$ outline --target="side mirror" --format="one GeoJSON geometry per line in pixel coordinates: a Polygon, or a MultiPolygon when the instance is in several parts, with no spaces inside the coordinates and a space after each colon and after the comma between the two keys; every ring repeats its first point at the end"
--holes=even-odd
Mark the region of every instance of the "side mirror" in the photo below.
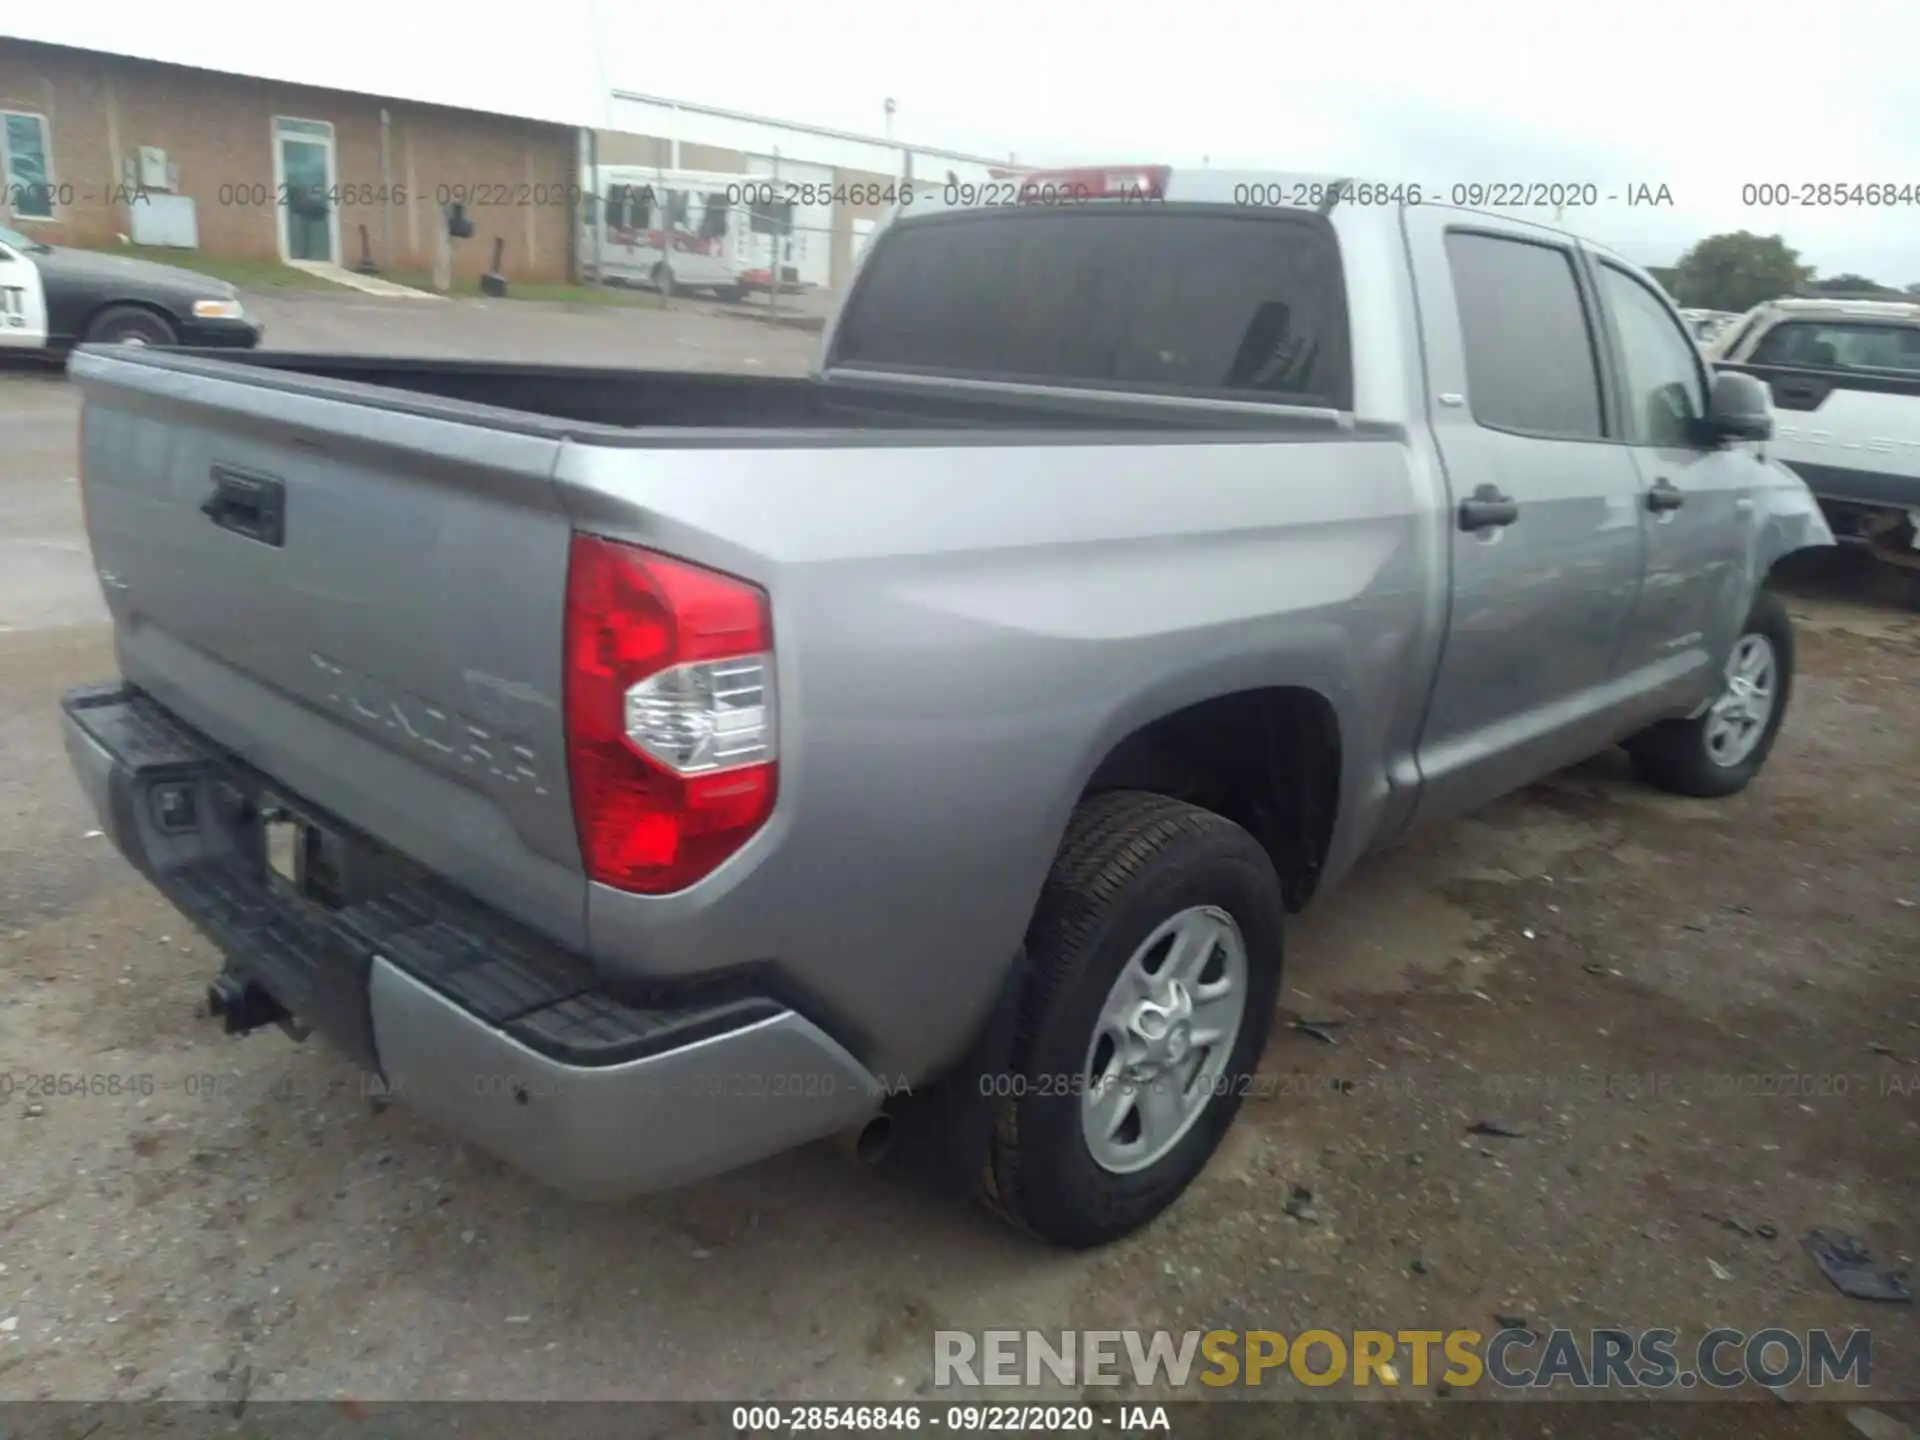
{"type": "Polygon", "coordinates": [[[1754,377],[1738,371],[1720,371],[1715,373],[1709,398],[1706,426],[1715,438],[1723,440],[1765,441],[1772,437],[1775,425],[1771,392],[1767,385],[1754,377]]]}

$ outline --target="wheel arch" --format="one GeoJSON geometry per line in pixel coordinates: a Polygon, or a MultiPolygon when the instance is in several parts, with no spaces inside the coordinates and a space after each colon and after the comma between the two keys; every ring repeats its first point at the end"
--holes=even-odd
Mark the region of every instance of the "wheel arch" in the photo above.
{"type": "Polygon", "coordinates": [[[162,321],[178,336],[184,322],[178,314],[157,301],[142,297],[122,298],[101,299],[84,312],[75,332],[74,344],[88,343],[85,336],[98,319],[110,311],[126,309],[143,311],[162,321]]]}
{"type": "Polygon", "coordinates": [[[1334,843],[1345,779],[1346,745],[1338,706],[1322,689],[1310,685],[1274,684],[1231,690],[1190,701],[1140,721],[1111,742],[1090,767],[1074,803],[1111,790],[1148,790],[1218,813],[1249,831],[1272,857],[1289,909],[1299,910],[1315,892],[1334,843]]]}
{"type": "Polygon", "coordinates": [[[1755,487],[1749,561],[1750,569],[1746,600],[1749,605],[1784,560],[1805,550],[1834,547],[1837,542],[1821,504],[1807,483],[1783,461],[1763,462],[1773,474],[1774,484],[1755,487]]]}

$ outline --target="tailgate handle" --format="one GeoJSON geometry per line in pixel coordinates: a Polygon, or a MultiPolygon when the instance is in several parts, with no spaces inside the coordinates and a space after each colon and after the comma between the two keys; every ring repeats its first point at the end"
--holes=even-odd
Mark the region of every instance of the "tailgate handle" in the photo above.
{"type": "Polygon", "coordinates": [[[218,526],[270,546],[281,547],[284,543],[284,482],[274,477],[249,474],[221,466],[209,470],[215,491],[199,508],[218,526]]]}

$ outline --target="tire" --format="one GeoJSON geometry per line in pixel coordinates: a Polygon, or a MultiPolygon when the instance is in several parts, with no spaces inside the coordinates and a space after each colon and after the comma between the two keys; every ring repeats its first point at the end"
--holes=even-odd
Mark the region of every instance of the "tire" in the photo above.
{"type": "Polygon", "coordinates": [[[667,263],[663,261],[654,266],[649,277],[651,286],[664,297],[671,297],[674,291],[674,276],[667,263]]]}
{"type": "MultiPolygon", "coordinates": [[[[1157,794],[1117,790],[1086,800],[1076,811],[1047,880],[1026,940],[1030,967],[1007,1074],[987,1079],[1011,1092],[996,1099],[992,1140],[978,1189],[987,1206],[1044,1241],[1080,1250],[1114,1241],[1142,1227],[1173,1203],[1203,1168],[1230,1125],[1265,1045],[1281,977],[1284,903],[1278,878],[1266,853],[1247,831],[1220,816],[1157,794]],[[1240,944],[1242,1003],[1230,1037],[1217,1009],[1195,1008],[1191,1044],[1175,1041],[1173,1082],[1146,1090],[1091,1086],[1094,1069],[1113,1074],[1114,1040],[1101,1018],[1123,973],[1166,925],[1218,924],[1218,942],[1194,944],[1190,999],[1233,975],[1232,944],[1240,944]],[[1147,1130],[1139,1104],[1164,1093],[1177,1116],[1183,1068],[1190,1066],[1195,1102],[1184,1121],[1147,1130]],[[1110,1138],[1105,1159],[1097,1157],[1083,1109],[1099,1093],[1115,1097],[1096,1123],[1110,1138]],[[1211,1014],[1224,1039],[1203,1048],[1200,1025],[1211,1014]],[[1129,1104],[1135,1124],[1112,1127],[1108,1116],[1126,1118],[1129,1104]]],[[[1143,961],[1165,983],[1178,959],[1173,949],[1154,946],[1143,961]]]]}
{"type": "MultiPolygon", "coordinates": [[[[1763,767],[1777,737],[1791,694],[1794,671],[1794,637],[1791,619],[1781,599],[1763,590],[1755,601],[1728,661],[1728,681],[1709,709],[1693,719],[1661,722],[1629,740],[1626,747],[1640,775],[1651,785],[1674,794],[1706,798],[1729,796],[1745,788],[1763,767]],[[1750,670],[1756,647],[1762,647],[1771,657],[1769,700],[1765,716],[1733,751],[1715,742],[1726,737],[1721,711],[1735,700],[1732,683],[1735,670],[1745,665],[1750,670]]],[[[1744,707],[1749,720],[1752,716],[1751,700],[1744,707]]]]}
{"type": "Polygon", "coordinates": [[[177,343],[177,335],[170,322],[153,312],[136,306],[109,306],[90,321],[84,336],[84,343],[171,346],[177,343]]]}
{"type": "Polygon", "coordinates": [[[719,300],[728,303],[740,303],[745,297],[748,291],[744,285],[734,284],[728,286],[717,288],[714,293],[719,300]]]}

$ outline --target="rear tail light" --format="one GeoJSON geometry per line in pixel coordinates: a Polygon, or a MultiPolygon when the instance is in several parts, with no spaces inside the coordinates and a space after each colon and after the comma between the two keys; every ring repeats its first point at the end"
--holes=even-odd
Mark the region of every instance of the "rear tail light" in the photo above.
{"type": "Polygon", "coordinates": [[[565,722],[575,818],[585,869],[592,880],[627,891],[657,895],[682,889],[711,873],[766,823],[777,793],[777,727],[770,615],[765,591],[745,581],[636,547],[576,534],[571,546],[566,607],[565,722]]]}
{"type": "Polygon", "coordinates": [[[1022,202],[1059,203],[1064,200],[1100,199],[1163,200],[1171,170],[1170,166],[1128,166],[1124,167],[1084,168],[1034,172],[1025,176],[1018,194],[1022,202]]]}

